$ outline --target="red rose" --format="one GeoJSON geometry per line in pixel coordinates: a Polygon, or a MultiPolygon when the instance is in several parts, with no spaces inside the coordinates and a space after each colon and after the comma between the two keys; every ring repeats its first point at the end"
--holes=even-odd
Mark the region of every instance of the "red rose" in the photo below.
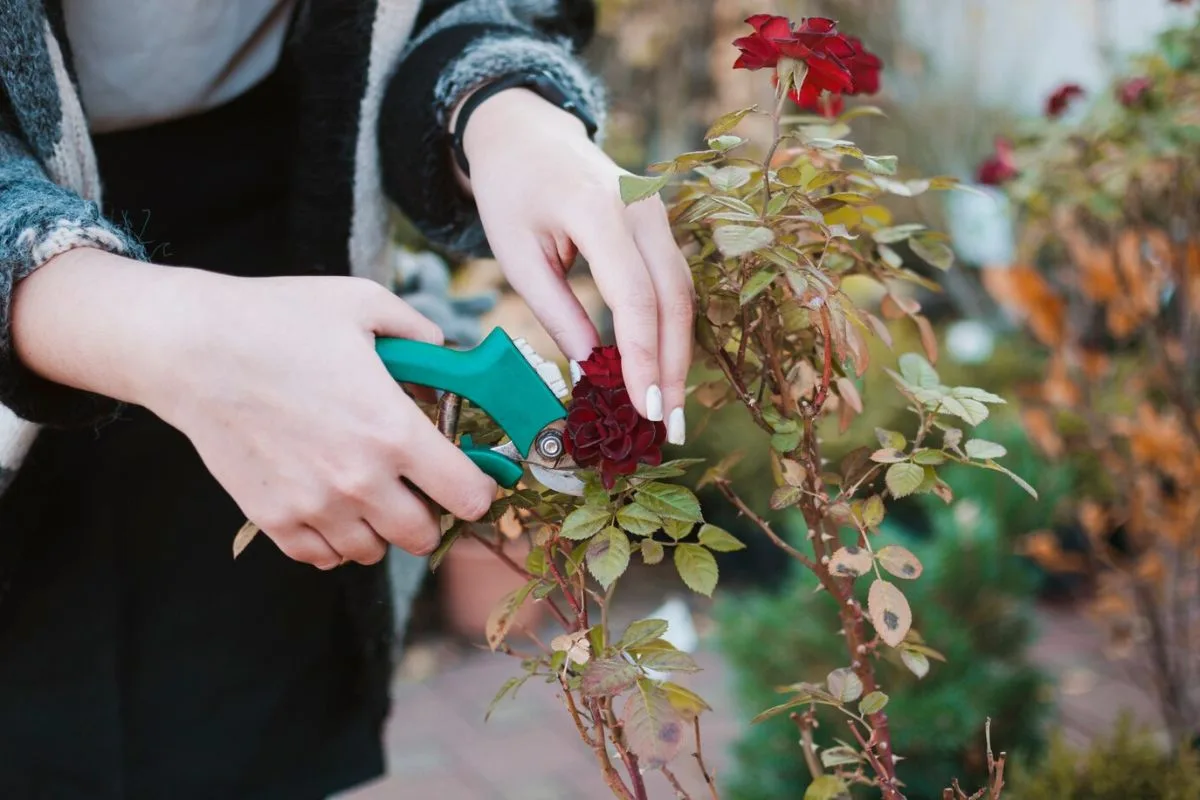
{"type": "Polygon", "coordinates": [[[884,63],[879,57],[866,50],[860,39],[853,37],[844,37],[851,54],[839,59],[849,70],[852,81],[852,88],[844,92],[830,91],[829,95],[823,97],[822,88],[816,83],[806,79],[798,90],[793,89],[790,96],[793,101],[802,108],[820,113],[828,117],[837,117],[845,107],[842,95],[876,94],[880,89],[880,72],[884,63]]]}
{"type": "Polygon", "coordinates": [[[642,417],[633,405],[621,377],[621,359],[616,347],[597,347],[588,359],[580,364],[583,375],[575,385],[566,424],[565,451],[581,466],[598,468],[603,485],[609,490],[614,486],[617,476],[633,474],[640,463],[659,465],[662,460],[661,447],[666,437],[666,429],[662,422],[653,422],[642,417]]]}
{"type": "Polygon", "coordinates": [[[998,186],[1016,177],[1018,173],[1013,157],[1013,147],[1011,142],[1003,137],[996,137],[994,145],[994,154],[982,163],[978,169],[977,178],[978,182],[985,185],[998,186]]]}
{"type": "Polygon", "coordinates": [[[1079,84],[1064,84],[1054,91],[1047,100],[1045,112],[1047,117],[1053,119],[1062,115],[1075,99],[1084,96],[1085,92],[1079,84]]]}
{"type": "Polygon", "coordinates": [[[1152,87],[1152,81],[1145,77],[1136,77],[1123,82],[1117,89],[1118,100],[1126,107],[1131,107],[1140,103],[1145,97],[1152,87]]]}
{"type": "Polygon", "coordinates": [[[760,14],[749,17],[746,22],[756,29],[753,34],[735,40],[733,44],[741,50],[741,54],[734,65],[735,69],[755,70],[776,67],[781,54],[775,41],[790,38],[792,34],[790,21],[785,17],[760,14]]]}

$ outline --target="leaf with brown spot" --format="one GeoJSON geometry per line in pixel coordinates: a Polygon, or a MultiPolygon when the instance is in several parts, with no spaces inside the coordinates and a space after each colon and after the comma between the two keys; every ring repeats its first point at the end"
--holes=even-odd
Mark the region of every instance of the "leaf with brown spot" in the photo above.
{"type": "Polygon", "coordinates": [[[888,545],[877,551],[876,558],[881,566],[894,576],[905,579],[916,579],[922,574],[923,566],[917,557],[907,549],[898,545],[888,545]]]}
{"type": "Polygon", "coordinates": [[[903,641],[912,623],[912,613],[908,602],[903,594],[893,583],[877,578],[871,585],[868,596],[868,610],[869,616],[880,638],[890,646],[896,647],[903,641]]]}
{"type": "Polygon", "coordinates": [[[516,618],[521,606],[531,591],[541,581],[533,580],[506,595],[494,606],[485,623],[485,636],[490,649],[495,651],[503,641],[516,618]]]}
{"type": "Polygon", "coordinates": [[[856,577],[864,574],[871,570],[872,561],[870,552],[862,548],[852,546],[840,548],[831,555],[829,565],[830,574],[841,577],[856,577]]]}
{"type": "Polygon", "coordinates": [[[625,737],[629,747],[638,757],[645,769],[658,769],[666,765],[678,754],[684,739],[684,717],[672,704],[665,691],[644,680],[637,683],[637,691],[633,692],[625,702],[620,717],[625,737]]]}

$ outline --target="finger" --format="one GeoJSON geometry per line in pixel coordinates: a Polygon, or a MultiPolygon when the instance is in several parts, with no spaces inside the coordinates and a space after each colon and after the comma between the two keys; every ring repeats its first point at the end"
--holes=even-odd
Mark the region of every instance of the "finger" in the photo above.
{"type": "Polygon", "coordinates": [[[401,456],[401,473],[432,500],[458,518],[472,521],[477,520],[486,514],[495,498],[498,486],[495,481],[483,472],[460,450],[444,437],[426,420],[422,419],[409,432],[409,445],[401,456]]]}
{"type": "Polygon", "coordinates": [[[378,563],[386,554],[386,543],[365,520],[351,518],[327,523],[317,522],[317,530],[338,554],[343,562],[351,561],[366,565],[378,563]]]}
{"type": "Polygon", "coordinates": [[[374,333],[381,337],[403,338],[425,342],[441,346],[444,342],[444,336],[439,326],[417,311],[407,303],[381,286],[378,291],[372,290],[367,311],[369,323],[374,333]]]}
{"type": "Polygon", "coordinates": [[[630,214],[635,241],[647,265],[658,303],[659,341],[659,371],[667,424],[668,441],[679,446],[684,443],[686,432],[684,409],[687,376],[691,361],[694,320],[694,289],[687,261],[675,241],[665,214],[660,203],[652,202],[631,207],[630,214]]]}
{"type": "Polygon", "coordinates": [[[366,513],[366,520],[383,539],[412,554],[420,556],[431,554],[440,543],[441,535],[438,516],[429,505],[410,491],[397,479],[391,483],[387,489],[376,494],[366,513]]]}
{"type": "Polygon", "coordinates": [[[341,565],[343,560],[340,554],[332,548],[317,531],[307,526],[301,526],[285,533],[267,533],[284,555],[297,562],[309,564],[323,570],[329,570],[341,565]]]}
{"type": "Polygon", "coordinates": [[[567,265],[559,263],[556,256],[551,258],[535,236],[511,231],[497,237],[492,243],[493,253],[501,264],[511,286],[523,299],[562,352],[571,360],[583,361],[600,342],[594,325],[566,280],[567,265]]]}
{"type": "Polygon", "coordinates": [[[589,264],[598,289],[612,311],[616,339],[621,354],[625,381],[634,405],[644,417],[656,421],[663,419],[658,360],[659,342],[657,302],[653,283],[624,216],[624,207],[617,201],[604,207],[604,211],[576,221],[569,231],[589,264]]]}

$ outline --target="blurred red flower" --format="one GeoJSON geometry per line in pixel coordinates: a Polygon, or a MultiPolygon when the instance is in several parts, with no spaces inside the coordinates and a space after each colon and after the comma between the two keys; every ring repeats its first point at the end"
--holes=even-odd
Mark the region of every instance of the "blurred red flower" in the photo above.
{"type": "Polygon", "coordinates": [[[1118,100],[1127,108],[1136,105],[1142,100],[1152,87],[1152,81],[1145,77],[1135,77],[1127,80],[1118,86],[1117,91],[1118,100]]]}
{"type": "Polygon", "coordinates": [[[1046,116],[1053,119],[1062,115],[1076,98],[1084,97],[1085,91],[1079,84],[1063,84],[1047,98],[1045,111],[1046,116]]]}
{"type": "Polygon", "coordinates": [[[994,153],[979,166],[977,173],[977,180],[980,184],[998,186],[1016,177],[1018,173],[1013,156],[1013,147],[1011,141],[1003,137],[997,136],[994,142],[994,153]]]}
{"type": "Polygon", "coordinates": [[[653,422],[642,417],[633,405],[622,378],[620,354],[615,346],[596,347],[591,356],[580,364],[583,375],[575,385],[566,425],[566,452],[581,466],[598,468],[603,485],[609,490],[614,486],[617,476],[633,474],[640,463],[659,465],[662,460],[661,448],[667,434],[662,422],[653,422]]]}
{"type": "Polygon", "coordinates": [[[820,113],[828,117],[835,117],[841,113],[844,107],[843,95],[876,94],[880,87],[880,75],[883,65],[882,59],[866,50],[858,37],[844,37],[850,49],[850,55],[838,59],[849,69],[853,87],[847,91],[830,90],[830,95],[822,100],[822,88],[817,83],[806,80],[798,91],[793,89],[790,96],[793,101],[802,108],[820,113]]]}

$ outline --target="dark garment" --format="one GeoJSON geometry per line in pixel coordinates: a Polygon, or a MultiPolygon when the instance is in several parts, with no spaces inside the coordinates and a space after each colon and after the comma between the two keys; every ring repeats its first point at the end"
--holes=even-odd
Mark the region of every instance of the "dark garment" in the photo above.
{"type": "MultiPolygon", "coordinates": [[[[0,499],[0,532],[21,533],[6,539],[15,569],[0,609],[0,799],[113,800],[128,798],[301,800],[326,796],[382,773],[381,727],[386,714],[386,646],[374,635],[372,619],[388,630],[385,568],[348,566],[327,574],[289,560],[262,536],[235,562],[230,542],[245,518],[208,472],[186,438],[140,407],[97,430],[44,430],[11,488],[0,499]]],[[[95,139],[109,217],[125,221],[143,238],[155,261],[248,276],[298,273],[287,257],[286,206],[296,124],[288,87],[276,76],[228,105],[192,119],[95,139]]]]}

